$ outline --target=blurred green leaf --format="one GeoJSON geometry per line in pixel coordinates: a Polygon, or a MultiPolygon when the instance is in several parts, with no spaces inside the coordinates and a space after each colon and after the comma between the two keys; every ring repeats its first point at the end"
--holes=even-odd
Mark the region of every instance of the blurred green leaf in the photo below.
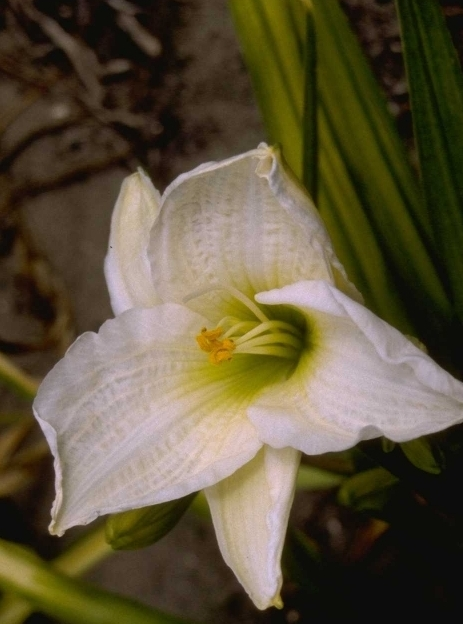
{"type": "Polygon", "coordinates": [[[430,441],[423,437],[415,440],[411,440],[400,444],[401,449],[407,458],[414,466],[423,471],[433,474],[440,474],[444,467],[445,461],[444,455],[441,453],[436,445],[433,446],[430,441]]]}
{"type": "MultiPolygon", "coordinates": [[[[78,576],[84,573],[107,556],[114,552],[106,542],[104,538],[104,529],[100,526],[96,526],[85,533],[68,548],[49,564],[56,569],[68,576],[78,576]]],[[[5,624],[22,624],[34,610],[33,605],[20,595],[13,593],[4,593],[0,601],[0,623],[5,624]]],[[[1,567],[1,556],[0,558],[0,569],[1,567]]]]}
{"type": "Polygon", "coordinates": [[[49,455],[49,448],[44,439],[35,440],[30,435],[35,423],[31,417],[18,417],[14,423],[9,426],[0,428],[0,497],[12,496],[21,490],[32,485],[38,476],[37,464],[49,455]]]}
{"type": "Polygon", "coordinates": [[[35,396],[40,382],[22,371],[9,359],[4,355],[0,353],[0,381],[3,383],[21,397],[32,400],[35,396]]]}
{"type": "Polygon", "coordinates": [[[390,472],[400,478],[403,485],[417,493],[430,504],[435,511],[450,518],[460,526],[460,531],[463,526],[463,495],[461,491],[461,476],[463,472],[463,431],[461,426],[456,426],[428,437],[435,450],[441,473],[422,470],[407,458],[400,445],[396,444],[392,450],[385,452],[379,439],[364,441],[360,442],[356,448],[361,453],[370,461],[383,466],[390,472]]]}
{"type": "Polygon", "coordinates": [[[325,581],[323,566],[323,562],[318,545],[314,541],[309,539],[302,531],[290,527],[287,534],[284,547],[282,559],[282,563],[284,574],[310,594],[317,594],[320,590],[320,580],[325,581]]]}
{"type": "Polygon", "coordinates": [[[12,457],[18,450],[31,430],[34,423],[32,419],[23,419],[18,422],[2,430],[0,434],[0,470],[5,468],[9,463],[12,457]]]}
{"type": "Polygon", "coordinates": [[[418,151],[422,185],[430,221],[433,227],[437,248],[445,267],[445,275],[449,282],[452,299],[459,318],[463,321],[463,76],[455,48],[448,32],[440,6],[435,0],[395,0],[400,21],[405,62],[409,86],[415,138],[418,151]]]}
{"type": "Polygon", "coordinates": [[[26,411],[14,411],[0,412],[0,427],[19,423],[20,421],[29,420],[30,422],[34,422],[33,416],[31,415],[30,410],[26,411]]]}
{"type": "Polygon", "coordinates": [[[345,481],[341,486],[338,492],[338,501],[343,505],[351,507],[359,511],[382,511],[385,506],[389,501],[395,487],[399,482],[398,478],[382,467],[376,467],[356,474],[345,481]]]}
{"type": "Polygon", "coordinates": [[[405,456],[412,465],[422,471],[435,475],[440,474],[445,467],[446,463],[444,454],[436,442],[424,437],[404,442],[398,444],[385,438],[381,438],[381,445],[383,453],[392,453],[399,446],[405,456]]]}
{"type": "Polygon", "coordinates": [[[396,443],[384,437],[382,437],[381,439],[380,437],[381,446],[384,453],[389,453],[393,451],[396,447],[396,443]]]}
{"type": "Polygon", "coordinates": [[[337,474],[328,470],[314,466],[303,464],[301,464],[297,477],[297,481],[296,485],[298,489],[312,491],[331,488],[339,486],[346,478],[344,475],[337,474]]]}
{"type": "Polygon", "coordinates": [[[53,569],[30,550],[4,540],[0,540],[0,587],[4,590],[9,590],[30,601],[35,608],[67,624],[113,624],[117,622],[126,622],[132,624],[180,624],[180,620],[172,616],[166,615],[134,601],[99,589],[81,581],[69,578],[53,569]]]}
{"type": "Polygon", "coordinates": [[[195,497],[196,492],[183,498],[147,507],[127,511],[111,515],[106,522],[106,539],[113,549],[136,549],[148,546],[156,542],[169,532],[177,523],[188,508],[195,497]]]}

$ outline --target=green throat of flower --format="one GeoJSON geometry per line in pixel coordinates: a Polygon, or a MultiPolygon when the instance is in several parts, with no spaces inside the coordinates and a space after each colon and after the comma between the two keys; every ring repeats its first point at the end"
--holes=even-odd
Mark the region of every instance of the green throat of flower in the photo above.
{"type": "Polygon", "coordinates": [[[288,360],[297,361],[304,345],[304,338],[303,333],[299,327],[283,320],[269,319],[257,305],[240,292],[230,288],[232,295],[237,298],[252,312],[256,320],[244,320],[231,316],[224,317],[218,324],[215,329],[202,328],[196,339],[200,349],[209,354],[209,360],[212,364],[217,365],[230,360],[234,357],[242,354],[255,355],[264,355],[282,358],[288,360]]]}

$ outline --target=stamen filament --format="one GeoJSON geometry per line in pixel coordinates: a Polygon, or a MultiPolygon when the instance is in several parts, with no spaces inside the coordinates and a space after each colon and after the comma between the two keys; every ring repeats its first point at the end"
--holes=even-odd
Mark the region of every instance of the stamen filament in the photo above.
{"type": "Polygon", "coordinates": [[[244,353],[248,352],[248,348],[252,348],[256,345],[262,345],[275,344],[284,345],[288,347],[293,347],[297,350],[300,350],[302,346],[300,339],[296,338],[295,336],[284,333],[271,333],[255,337],[248,341],[240,341],[240,339],[234,340],[234,344],[236,345],[236,352],[244,353]]]}
{"type": "Polygon", "coordinates": [[[183,299],[183,302],[186,303],[191,300],[214,291],[217,290],[222,290],[227,292],[233,296],[252,312],[262,323],[269,321],[269,320],[266,316],[254,302],[238,290],[232,286],[224,286],[216,285],[195,291],[183,299]]]}
{"type": "Polygon", "coordinates": [[[262,323],[256,326],[251,330],[247,333],[234,341],[238,344],[255,336],[270,330],[272,333],[274,329],[283,329],[295,336],[299,338],[299,332],[291,325],[283,321],[273,320],[266,323],[262,323]]]}
{"type": "Polygon", "coordinates": [[[231,286],[223,289],[228,290],[232,295],[242,303],[263,323],[264,323],[270,320],[266,316],[254,302],[238,290],[231,286]]]}
{"type": "Polygon", "coordinates": [[[273,346],[259,346],[255,347],[246,352],[246,354],[253,355],[266,355],[275,356],[292,360],[294,360],[294,353],[291,352],[291,350],[285,347],[273,346]]]}
{"type": "Polygon", "coordinates": [[[226,333],[225,331],[224,337],[228,337],[239,334],[243,330],[250,328],[250,331],[242,335],[244,336],[251,332],[254,328],[258,328],[263,324],[253,321],[241,321],[243,322],[238,322],[231,327],[226,333]]]}
{"type": "MultiPolygon", "coordinates": [[[[236,317],[230,316],[226,316],[217,323],[217,326],[220,327],[228,326],[232,327],[241,321],[236,317]]],[[[254,324],[255,326],[255,322],[250,322],[254,324]]]]}

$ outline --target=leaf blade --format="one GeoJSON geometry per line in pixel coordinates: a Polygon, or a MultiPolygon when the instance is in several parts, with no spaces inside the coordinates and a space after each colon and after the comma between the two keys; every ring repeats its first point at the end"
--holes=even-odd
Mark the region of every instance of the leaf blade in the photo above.
{"type": "Polygon", "coordinates": [[[463,271],[463,161],[463,76],[456,52],[446,27],[441,9],[434,0],[424,3],[413,0],[396,0],[402,35],[405,62],[409,85],[414,129],[419,159],[424,198],[435,233],[437,245],[444,265],[456,311],[460,319],[463,320],[463,287],[461,278],[463,271]]]}

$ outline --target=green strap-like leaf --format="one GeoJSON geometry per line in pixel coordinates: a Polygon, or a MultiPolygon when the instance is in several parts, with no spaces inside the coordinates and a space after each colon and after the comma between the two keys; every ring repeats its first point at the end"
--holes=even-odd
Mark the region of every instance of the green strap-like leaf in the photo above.
{"type": "Polygon", "coordinates": [[[28,600],[38,610],[48,614],[64,623],[75,624],[113,624],[117,622],[135,624],[182,624],[179,619],[163,614],[136,602],[96,588],[86,583],[69,578],[53,569],[30,550],[0,539],[0,588],[11,591],[28,600]]]}
{"type": "Polygon", "coordinates": [[[313,0],[316,23],[320,111],[326,130],[320,129],[320,184],[319,207],[327,225],[337,220],[338,232],[328,227],[334,240],[343,236],[348,239],[351,246],[350,254],[343,251],[348,248],[342,243],[340,257],[349,269],[349,254],[358,258],[356,265],[361,268],[360,280],[354,279],[365,296],[368,306],[385,319],[407,333],[420,336],[431,352],[451,364],[453,339],[450,323],[452,316],[450,302],[441,280],[442,270],[437,261],[438,256],[429,220],[404,150],[385,105],[384,99],[337,2],[313,0]],[[347,198],[340,193],[335,203],[330,199],[334,187],[342,184],[343,188],[351,191],[347,198]],[[324,166],[333,170],[329,176],[323,173],[324,166]],[[338,161],[335,167],[330,162],[334,160],[338,161]]]}
{"type": "Polygon", "coordinates": [[[0,381],[9,387],[20,396],[31,400],[35,397],[39,384],[39,382],[21,370],[10,360],[0,352],[0,381]]]}
{"type": "MultiPolygon", "coordinates": [[[[47,564],[70,577],[82,575],[110,554],[114,552],[104,539],[104,527],[96,526],[86,532],[67,549],[52,561],[47,564]]],[[[4,593],[0,601],[0,623],[5,624],[22,624],[34,610],[33,606],[25,599],[13,593],[4,593]]],[[[0,571],[2,567],[1,551],[0,547],[0,571]]]]}
{"type": "Polygon", "coordinates": [[[400,444],[402,451],[409,461],[417,468],[431,474],[440,474],[443,466],[445,466],[445,458],[437,445],[433,445],[429,439],[424,437],[404,442],[400,444]]]}
{"type": "Polygon", "coordinates": [[[354,507],[357,511],[366,510],[377,510],[381,511],[388,500],[394,488],[398,482],[398,478],[382,467],[375,467],[356,474],[345,481],[338,492],[338,501],[344,505],[354,507]]]}
{"type": "Polygon", "coordinates": [[[418,150],[422,184],[430,221],[433,225],[437,246],[444,263],[455,307],[459,317],[463,321],[463,76],[457,55],[444,21],[440,5],[434,0],[395,0],[400,20],[405,61],[410,93],[415,138],[418,150]]]}
{"type": "Polygon", "coordinates": [[[311,80],[304,80],[302,123],[302,180],[316,205],[318,201],[319,170],[318,155],[318,97],[317,74],[317,56],[316,33],[312,2],[306,2],[307,9],[305,20],[305,29],[301,39],[304,43],[302,54],[304,76],[311,76],[311,80]]]}
{"type": "Polygon", "coordinates": [[[303,56],[306,22],[305,10],[300,2],[291,2],[251,0],[232,0],[229,5],[239,33],[244,56],[247,62],[269,137],[270,142],[280,144],[287,162],[299,179],[303,180],[302,161],[303,148],[302,144],[301,123],[304,105],[303,92],[303,56]]]}

